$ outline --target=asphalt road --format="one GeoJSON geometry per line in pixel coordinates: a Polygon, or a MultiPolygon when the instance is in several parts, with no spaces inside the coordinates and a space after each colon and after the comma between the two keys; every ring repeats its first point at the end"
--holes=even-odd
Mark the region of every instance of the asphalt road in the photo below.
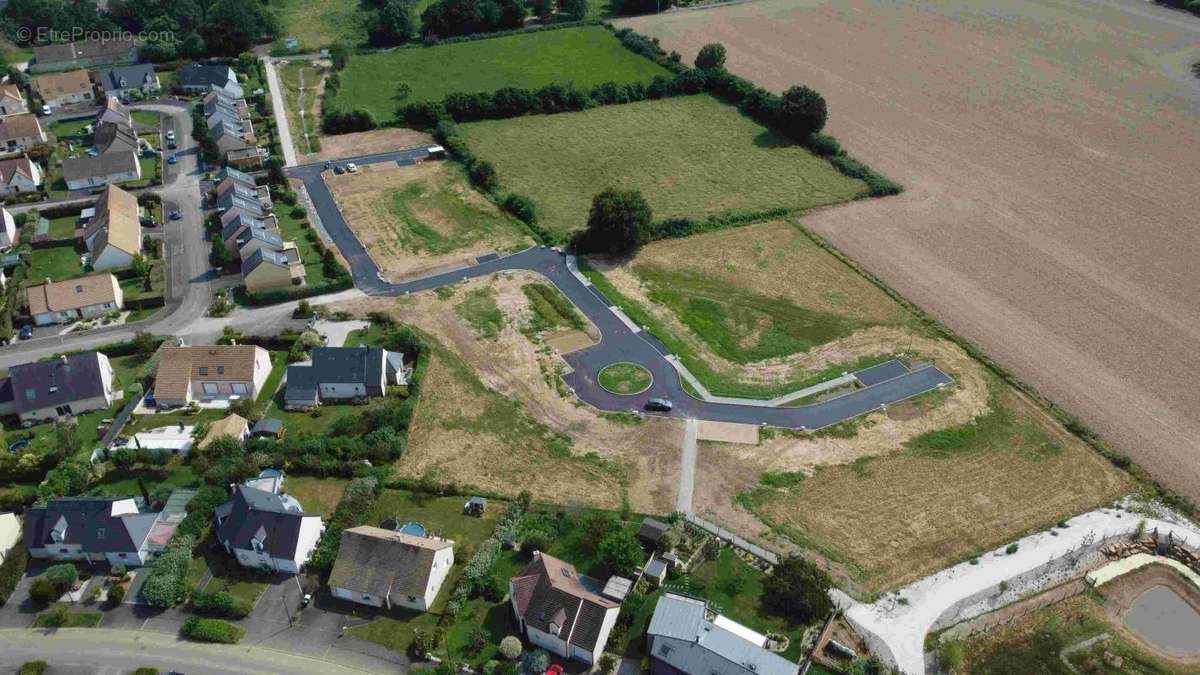
{"type": "MultiPolygon", "coordinates": [[[[344,219],[322,177],[323,162],[288,169],[289,176],[302,180],[322,225],[349,263],[357,288],[370,295],[395,296],[427,290],[507,270],[529,270],[545,276],[595,324],[603,336],[595,346],[563,356],[573,370],[563,378],[581,400],[605,411],[643,410],[650,397],[669,398],[675,406],[666,416],[812,430],[841,422],[951,383],[952,379],[933,365],[876,381],[872,385],[831,400],[805,406],[772,408],[701,401],[690,396],[683,388],[678,375],[666,358],[667,350],[657,340],[640,332],[634,332],[610,310],[609,303],[569,271],[566,254],[546,248],[533,248],[501,258],[485,257],[474,266],[398,284],[385,281],[370,255],[344,219]],[[629,360],[645,367],[653,376],[653,384],[646,392],[631,396],[612,394],[598,385],[597,374],[608,364],[629,360]]],[[[424,147],[342,160],[360,165],[388,162],[410,164],[429,157],[424,147]]]]}

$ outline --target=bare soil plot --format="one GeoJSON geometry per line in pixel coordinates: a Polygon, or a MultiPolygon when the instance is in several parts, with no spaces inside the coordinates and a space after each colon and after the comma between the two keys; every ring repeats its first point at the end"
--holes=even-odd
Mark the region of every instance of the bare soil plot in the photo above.
{"type": "Polygon", "coordinates": [[[567,394],[556,375],[563,362],[551,348],[522,334],[521,328],[533,319],[522,285],[545,280],[529,272],[472,281],[454,288],[453,294],[422,293],[402,300],[370,299],[337,306],[360,314],[379,308],[434,335],[444,346],[431,365],[409,437],[408,450],[395,467],[401,475],[418,476],[432,469],[443,479],[515,496],[522,488],[563,504],[574,503],[617,508],[625,496],[635,511],[664,514],[673,510],[683,432],[681,423],[653,418],[634,425],[606,419],[567,394]],[[472,289],[494,288],[497,304],[505,314],[505,325],[495,340],[481,341],[454,309],[455,303],[472,289]]]}
{"type": "Polygon", "coordinates": [[[1195,301],[1195,263],[1200,247],[1194,226],[1200,203],[1193,178],[1200,173],[1200,91],[1188,69],[1200,54],[1200,23],[1183,14],[1139,2],[1024,0],[1010,2],[927,0],[908,2],[767,0],[703,11],[668,14],[623,21],[691,59],[702,44],[720,40],[729,50],[728,68],[776,90],[801,81],[821,91],[830,103],[830,129],[850,151],[908,188],[900,197],[860,202],[810,215],[805,221],[858,261],[1103,433],[1168,484],[1200,498],[1200,387],[1200,361],[1200,308],[1195,301]]]}
{"type": "Polygon", "coordinates": [[[489,252],[521,249],[533,243],[522,226],[470,187],[460,168],[447,162],[423,162],[413,166],[400,167],[392,163],[369,165],[358,174],[328,175],[326,181],[344,216],[386,276],[395,281],[473,264],[475,257],[489,252]]]}
{"type": "Polygon", "coordinates": [[[321,151],[305,158],[310,161],[326,161],[424,146],[433,145],[433,138],[429,134],[411,129],[397,128],[387,128],[362,132],[320,137],[321,151]]]}

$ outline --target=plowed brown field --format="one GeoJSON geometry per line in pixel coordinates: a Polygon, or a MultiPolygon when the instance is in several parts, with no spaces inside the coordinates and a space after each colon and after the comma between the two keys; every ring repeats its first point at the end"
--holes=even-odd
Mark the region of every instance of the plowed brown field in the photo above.
{"type": "Polygon", "coordinates": [[[831,108],[829,128],[849,151],[907,187],[900,197],[854,203],[810,215],[805,221],[858,261],[1086,421],[1168,483],[1200,498],[1200,188],[1200,83],[1188,70],[1200,57],[1200,19],[1134,0],[919,0],[912,2],[765,0],[732,6],[639,18],[623,22],[691,58],[702,44],[719,40],[729,49],[728,68],[775,90],[803,81],[824,93],[831,108]]]}

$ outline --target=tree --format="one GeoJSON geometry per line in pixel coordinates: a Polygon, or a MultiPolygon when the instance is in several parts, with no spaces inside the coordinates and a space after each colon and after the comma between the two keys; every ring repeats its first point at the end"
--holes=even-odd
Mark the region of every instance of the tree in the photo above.
{"type": "Polygon", "coordinates": [[[499,181],[497,173],[493,165],[489,162],[485,160],[480,160],[473,163],[469,170],[469,177],[472,182],[482,190],[490,192],[498,187],[499,181]]]}
{"type": "Polygon", "coordinates": [[[641,194],[635,190],[620,190],[609,188],[594,197],[583,238],[586,250],[614,255],[624,255],[634,252],[644,241],[651,225],[652,213],[641,194]]]}
{"type": "Polygon", "coordinates": [[[73,585],[79,578],[77,570],[74,565],[67,563],[61,563],[49,567],[45,573],[45,578],[56,586],[61,589],[65,589],[73,585]]]}
{"type": "Polygon", "coordinates": [[[560,0],[560,11],[573,19],[582,19],[587,15],[588,9],[588,5],[587,0],[560,0]]]}
{"type": "Polygon", "coordinates": [[[823,128],[827,118],[827,107],[824,98],[816,91],[802,85],[792,87],[785,91],[776,114],[776,124],[784,134],[797,141],[805,139],[823,128]]]}
{"type": "Polygon", "coordinates": [[[521,655],[523,648],[520,639],[510,634],[502,639],[499,646],[499,652],[504,658],[512,661],[518,659],[521,655]]]}
{"type": "Polygon", "coordinates": [[[127,471],[135,465],[137,458],[133,450],[126,448],[122,448],[112,452],[110,458],[115,468],[121,471],[127,471]]]}
{"type": "Polygon", "coordinates": [[[541,648],[529,653],[526,659],[526,671],[532,674],[545,673],[550,664],[550,654],[541,648]]]}
{"type": "Polygon", "coordinates": [[[373,18],[369,31],[372,44],[379,46],[393,46],[401,44],[411,39],[416,32],[416,23],[413,12],[415,5],[414,0],[386,0],[373,18]]]}
{"type": "Polygon", "coordinates": [[[46,604],[58,599],[62,594],[62,590],[53,583],[44,577],[36,578],[30,585],[29,592],[30,598],[35,602],[42,604],[46,604]]]}
{"type": "Polygon", "coordinates": [[[765,608],[797,624],[805,624],[827,615],[833,607],[828,594],[831,582],[827,574],[803,557],[792,555],[782,560],[763,581],[763,603],[765,608]]]}
{"type": "Polygon", "coordinates": [[[133,257],[131,264],[131,270],[135,276],[144,277],[150,273],[150,267],[149,263],[143,255],[138,254],[133,257]]]}
{"type": "Polygon", "coordinates": [[[146,356],[152,355],[157,349],[159,345],[159,341],[151,334],[142,330],[137,330],[132,341],[139,354],[146,356]]]}
{"type": "Polygon", "coordinates": [[[722,44],[718,43],[710,43],[705,45],[699,50],[694,63],[697,68],[703,70],[710,70],[723,68],[726,60],[726,50],[722,44]]]}
{"type": "Polygon", "coordinates": [[[210,264],[215,268],[223,269],[232,262],[232,255],[219,236],[213,236],[210,253],[210,264]]]}
{"type": "Polygon", "coordinates": [[[637,567],[642,561],[644,554],[640,544],[632,533],[626,530],[619,530],[610,533],[601,541],[597,551],[597,555],[602,565],[609,574],[626,574],[637,567]]]}
{"type": "Polygon", "coordinates": [[[329,51],[329,55],[332,65],[334,71],[338,71],[343,70],[346,66],[350,57],[350,47],[344,42],[339,41],[330,46],[329,51]]]}

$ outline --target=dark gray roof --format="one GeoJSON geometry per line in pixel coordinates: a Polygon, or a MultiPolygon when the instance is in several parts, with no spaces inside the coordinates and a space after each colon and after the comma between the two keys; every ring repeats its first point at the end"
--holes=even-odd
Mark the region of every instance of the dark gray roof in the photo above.
{"type": "MultiPolygon", "coordinates": [[[[63,543],[80,546],[85,553],[136,552],[145,540],[158,515],[154,513],[141,513],[118,516],[111,515],[113,503],[132,497],[72,497],[52,500],[44,507],[29,509],[23,530],[26,548],[38,549],[53,545],[52,531],[57,530],[65,534],[63,543]]],[[[140,509],[143,505],[140,498],[133,498],[140,509]]]]}
{"type": "Polygon", "coordinates": [[[94,135],[93,144],[100,153],[105,153],[123,150],[138,152],[139,146],[137,134],[130,127],[118,123],[105,121],[98,124],[94,135]]]}
{"type": "Polygon", "coordinates": [[[106,92],[111,91],[130,88],[139,88],[148,82],[152,82],[155,78],[153,66],[149,64],[139,64],[127,66],[100,70],[97,76],[102,87],[106,92]]]}
{"type": "MultiPolygon", "coordinates": [[[[194,63],[183,66],[180,70],[179,82],[182,87],[206,87],[213,86],[222,87],[231,81],[231,74],[232,70],[229,66],[221,64],[202,64],[194,63]]],[[[232,76],[233,81],[236,81],[236,76],[232,76]]]]}
{"type": "Polygon", "coordinates": [[[287,386],[284,400],[309,401],[309,392],[316,392],[322,383],[357,383],[370,384],[379,383],[383,376],[384,350],[380,348],[358,347],[320,347],[313,349],[311,363],[289,365],[287,373],[287,386]]]}
{"type": "Polygon", "coordinates": [[[620,604],[599,595],[599,584],[595,580],[579,575],[574,566],[542,553],[538,553],[520,574],[510,580],[513,590],[513,600],[517,613],[527,625],[558,636],[572,644],[592,652],[606,636],[603,629],[607,612],[620,604]]]}
{"type": "Polygon", "coordinates": [[[237,549],[252,550],[251,538],[264,539],[264,551],[276,558],[291,559],[295,556],[301,524],[304,518],[317,515],[288,509],[279,495],[243,485],[236,485],[230,499],[216,509],[215,514],[218,524],[216,530],[219,541],[237,549]]]}
{"type": "Polygon", "coordinates": [[[269,435],[275,435],[283,429],[283,421],[275,418],[264,418],[255,423],[251,431],[252,435],[266,434],[269,435]]]}
{"type": "Polygon", "coordinates": [[[220,209],[225,210],[236,207],[241,209],[252,217],[259,218],[265,213],[256,193],[252,195],[244,193],[240,194],[234,190],[228,190],[217,197],[216,204],[220,209]]]}
{"type": "Polygon", "coordinates": [[[668,524],[648,517],[643,520],[639,529],[638,536],[657,543],[664,533],[672,527],[668,524]]]}
{"type": "Polygon", "coordinates": [[[138,164],[137,153],[131,150],[115,150],[92,156],[88,155],[65,159],[62,165],[65,181],[79,180],[94,177],[104,177],[115,174],[134,171],[138,164]]]}
{"type": "Polygon", "coordinates": [[[227,166],[223,168],[218,172],[216,182],[218,184],[228,178],[230,178],[237,182],[253,186],[257,183],[252,176],[246,173],[227,166]]]}
{"type": "Polygon", "coordinates": [[[280,250],[284,247],[282,238],[278,233],[268,230],[264,227],[259,225],[252,225],[239,235],[238,240],[239,247],[254,239],[261,241],[267,246],[271,247],[275,250],[280,250]]]}
{"type": "Polygon", "coordinates": [[[95,352],[85,352],[56,359],[13,366],[9,373],[12,386],[15,411],[19,414],[34,410],[54,407],[101,396],[105,393],[101,372],[99,354],[95,352]]]}
{"type": "MultiPolygon", "coordinates": [[[[242,263],[241,272],[243,276],[247,275],[262,264],[272,264],[286,268],[290,265],[287,256],[283,254],[264,247],[256,250],[242,263]]],[[[290,373],[291,367],[288,368],[290,373]]]]}
{"type": "Polygon", "coordinates": [[[265,221],[255,218],[250,214],[240,209],[238,209],[232,219],[222,228],[221,235],[222,240],[227,242],[230,238],[240,235],[243,230],[256,225],[265,226],[265,221]]]}
{"type": "Polygon", "coordinates": [[[649,642],[649,656],[689,675],[795,675],[799,669],[798,665],[708,620],[706,616],[707,604],[703,600],[667,593],[659,599],[647,631],[649,642]]]}

